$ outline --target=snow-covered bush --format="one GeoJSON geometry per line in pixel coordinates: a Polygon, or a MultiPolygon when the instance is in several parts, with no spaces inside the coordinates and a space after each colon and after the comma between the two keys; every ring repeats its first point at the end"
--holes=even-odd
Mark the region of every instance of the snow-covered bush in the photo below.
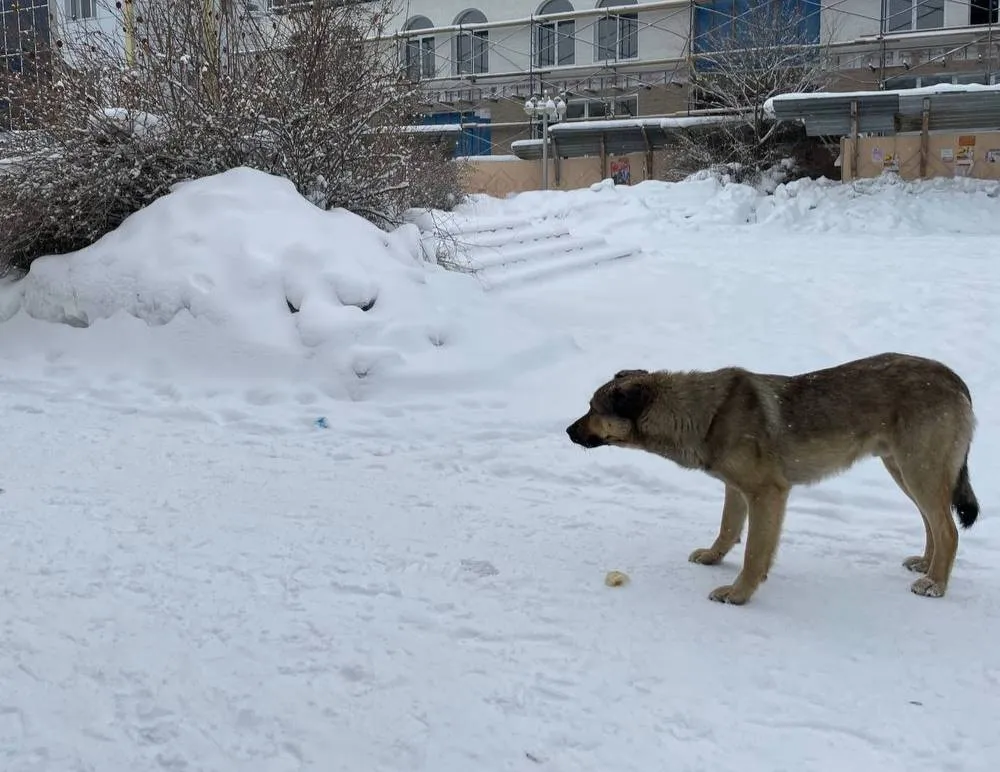
{"type": "Polygon", "coordinates": [[[450,207],[460,198],[460,170],[445,149],[427,142],[425,133],[402,131],[417,120],[420,95],[415,85],[400,76],[395,48],[377,40],[390,13],[388,4],[313,3],[279,16],[260,17],[242,0],[210,5],[190,0],[158,0],[154,3],[117,3],[108,10],[119,15],[117,31],[110,35],[82,23],[59,32],[50,79],[10,79],[9,90],[21,126],[2,150],[6,160],[0,178],[0,262],[23,268],[40,255],[80,249],[119,225],[127,216],[169,191],[176,182],[246,166],[289,178],[303,195],[325,210],[341,206],[381,225],[395,222],[404,209],[414,206],[450,207]],[[225,9],[205,16],[205,8],[225,9]]]}

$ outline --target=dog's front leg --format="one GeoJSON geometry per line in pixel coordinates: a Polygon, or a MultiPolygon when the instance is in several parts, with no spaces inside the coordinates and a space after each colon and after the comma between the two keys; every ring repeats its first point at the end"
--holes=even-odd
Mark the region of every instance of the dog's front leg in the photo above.
{"type": "Polygon", "coordinates": [[[688,556],[691,562],[706,565],[714,565],[722,561],[740,539],[747,516],[747,501],[740,491],[727,483],[725,490],[725,496],[719,533],[711,547],[696,549],[688,556]]]}
{"type": "Polygon", "coordinates": [[[743,567],[733,584],[716,588],[709,596],[712,600],[739,605],[746,603],[761,583],[767,578],[778,545],[789,491],[787,485],[769,484],[748,495],[749,513],[749,526],[743,567]]]}

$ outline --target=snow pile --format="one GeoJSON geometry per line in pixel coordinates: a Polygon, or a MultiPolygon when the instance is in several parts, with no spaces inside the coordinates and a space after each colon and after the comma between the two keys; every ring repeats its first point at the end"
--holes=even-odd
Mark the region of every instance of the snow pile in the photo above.
{"type": "MultiPolygon", "coordinates": [[[[172,347],[172,364],[185,360],[196,369],[221,374],[250,360],[261,363],[262,376],[279,367],[287,375],[337,376],[347,385],[382,375],[449,378],[461,373],[490,371],[511,356],[522,357],[540,351],[543,359],[569,340],[540,334],[489,301],[473,278],[450,273],[421,259],[417,230],[411,224],[388,234],[348,211],[322,211],[301,197],[287,180],[248,169],[239,169],[184,184],[125,221],[118,229],[77,254],[40,258],[13,290],[0,291],[2,320],[21,310],[30,318],[90,329],[103,320],[106,335],[89,329],[71,348],[113,346],[103,359],[122,360],[121,340],[130,340],[140,360],[172,347]],[[150,333],[147,326],[168,326],[168,334],[150,333]]],[[[67,330],[42,333],[66,343],[67,330]]]]}
{"type": "Polygon", "coordinates": [[[455,216],[471,218],[512,216],[566,219],[579,226],[573,232],[609,234],[650,247],[649,232],[673,233],[682,230],[713,231],[721,227],[757,226],[786,232],[891,233],[916,236],[931,233],[1000,234],[1000,220],[995,216],[1000,195],[1000,183],[960,178],[906,182],[891,174],[847,184],[834,181],[803,179],[775,185],[771,194],[749,185],[728,182],[706,171],[679,183],[648,181],[632,186],[615,186],[609,179],[585,189],[562,192],[527,192],[502,200],[480,195],[473,196],[456,210],[455,216]]]}
{"type": "Polygon", "coordinates": [[[162,121],[159,116],[143,111],[139,111],[116,107],[109,107],[97,110],[90,120],[91,127],[99,132],[112,134],[119,133],[124,135],[140,137],[147,136],[155,136],[162,121]]]}

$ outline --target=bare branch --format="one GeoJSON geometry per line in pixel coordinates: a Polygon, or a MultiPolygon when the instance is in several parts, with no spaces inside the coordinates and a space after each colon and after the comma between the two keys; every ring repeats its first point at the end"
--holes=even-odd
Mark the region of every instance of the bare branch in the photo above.
{"type": "MultiPolygon", "coordinates": [[[[245,165],[289,178],[303,195],[323,208],[344,207],[383,225],[398,221],[406,207],[429,205],[447,207],[460,199],[460,170],[446,149],[429,144],[426,134],[402,131],[419,119],[419,90],[401,75],[395,50],[374,42],[391,15],[391,0],[363,4],[316,3],[274,19],[251,14],[246,0],[159,0],[138,5],[132,20],[118,18],[112,34],[78,25],[57,32],[50,78],[26,78],[9,72],[2,85],[17,107],[17,131],[3,154],[20,158],[0,175],[0,198],[15,204],[0,211],[0,241],[4,246],[3,260],[24,266],[41,254],[69,251],[90,243],[179,182],[245,165]],[[119,38],[124,28],[134,29],[134,56],[119,38]]],[[[130,9],[130,1],[108,10],[119,15],[130,9]]]]}
{"type": "Polygon", "coordinates": [[[785,149],[778,140],[784,132],[763,110],[766,99],[780,93],[821,90],[830,84],[831,76],[827,66],[831,30],[827,31],[826,42],[819,39],[821,3],[807,0],[734,0],[733,14],[710,17],[709,29],[692,40],[694,66],[692,86],[697,106],[707,108],[720,108],[737,119],[721,125],[708,138],[702,128],[695,134],[680,135],[681,153],[705,165],[722,165],[741,170],[741,175],[756,175],[780,161],[785,149]]]}

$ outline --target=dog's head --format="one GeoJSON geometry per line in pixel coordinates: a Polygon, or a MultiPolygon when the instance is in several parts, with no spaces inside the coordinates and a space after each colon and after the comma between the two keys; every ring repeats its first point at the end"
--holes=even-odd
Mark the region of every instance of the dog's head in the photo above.
{"type": "Polygon", "coordinates": [[[566,431],[571,441],[586,448],[594,448],[608,445],[627,446],[637,443],[637,422],[650,405],[654,395],[650,372],[644,370],[625,370],[617,372],[613,379],[598,388],[591,399],[588,411],[568,427],[566,431]]]}

